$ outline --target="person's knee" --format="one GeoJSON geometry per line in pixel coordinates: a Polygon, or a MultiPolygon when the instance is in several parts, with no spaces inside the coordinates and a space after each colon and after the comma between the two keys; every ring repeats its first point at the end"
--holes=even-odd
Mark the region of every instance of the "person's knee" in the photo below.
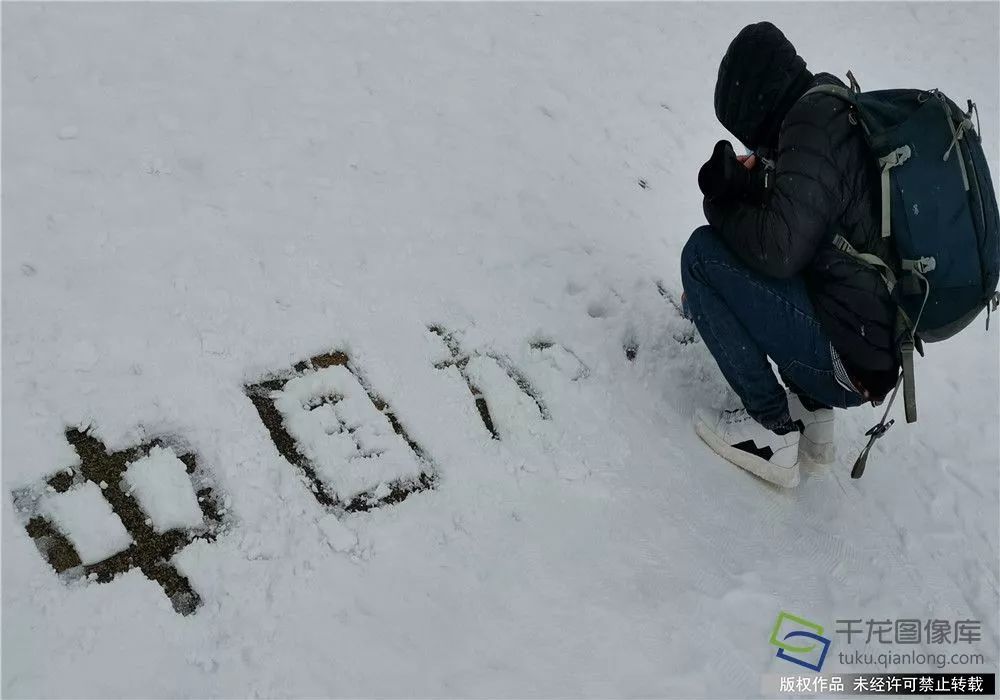
{"type": "Polygon", "coordinates": [[[710,226],[703,226],[698,228],[693,232],[682,250],[681,257],[681,269],[683,278],[693,273],[698,264],[703,258],[704,253],[718,245],[718,236],[710,226]]]}

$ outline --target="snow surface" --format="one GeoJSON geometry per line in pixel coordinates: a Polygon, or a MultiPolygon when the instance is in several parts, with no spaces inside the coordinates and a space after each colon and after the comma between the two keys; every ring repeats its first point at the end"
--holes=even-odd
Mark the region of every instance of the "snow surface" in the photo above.
{"type": "Polygon", "coordinates": [[[722,132],[711,109],[715,72],[727,43],[745,23],[767,17],[785,29],[815,70],[854,71],[864,87],[929,86],[977,99],[994,175],[998,172],[997,4],[254,4],[3,4],[3,696],[8,697],[544,696],[754,697],[764,674],[791,670],[766,642],[779,609],[830,625],[838,618],[934,617],[983,620],[981,651],[997,664],[999,334],[978,324],[917,362],[920,423],[894,426],[874,450],[864,480],[850,481],[848,469],[876,412],[867,407],[838,413],[839,464],[807,470],[798,489],[780,492],[713,456],[690,429],[695,407],[732,399],[702,343],[680,343],[691,330],[656,288],[679,293],[678,255],[690,231],[703,222],[695,173],[722,132]],[[205,603],[192,617],[176,615],[159,586],[134,570],[107,584],[65,585],[38,554],[8,496],[72,463],[62,430],[89,420],[112,451],[174,434],[193,450],[227,500],[232,526],[214,542],[196,541],[173,559],[205,603]],[[394,505],[344,517],[325,511],[274,446],[242,387],[317,354],[343,349],[436,466],[438,485],[394,505]],[[550,415],[542,419],[489,361],[474,368],[491,387],[502,440],[491,440],[459,369],[433,367],[449,356],[428,325],[454,330],[465,351],[501,358],[524,375],[550,415]],[[351,546],[329,518],[341,518],[358,542],[351,546]],[[621,350],[630,341],[639,347],[632,363],[621,350]]]}
{"type": "Polygon", "coordinates": [[[130,464],[125,471],[124,477],[141,508],[151,520],[154,530],[161,533],[173,529],[191,529],[204,525],[203,515],[185,466],[172,449],[153,446],[148,455],[130,464]]]}
{"type": "Polygon", "coordinates": [[[358,540],[357,535],[341,522],[338,518],[331,514],[321,518],[318,523],[320,529],[332,550],[339,552],[347,552],[355,548],[358,544],[358,540]]]}
{"type": "Polygon", "coordinates": [[[65,492],[44,497],[40,505],[40,512],[49,518],[54,526],[71,541],[84,565],[98,562],[128,548],[133,541],[120,519],[112,510],[108,502],[102,497],[100,487],[88,482],[65,492]]]}

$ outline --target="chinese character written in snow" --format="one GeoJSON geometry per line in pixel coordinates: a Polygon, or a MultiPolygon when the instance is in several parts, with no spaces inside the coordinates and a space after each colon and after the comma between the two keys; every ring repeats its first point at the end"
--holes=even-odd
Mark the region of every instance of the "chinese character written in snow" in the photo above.
{"type": "Polygon", "coordinates": [[[868,631],[866,640],[866,644],[871,642],[873,637],[877,637],[876,642],[880,644],[892,644],[891,639],[886,637],[893,631],[893,622],[887,619],[883,620],[868,619],[867,623],[868,631]]]}
{"type": "Polygon", "coordinates": [[[926,641],[930,644],[946,644],[951,643],[951,636],[952,628],[951,624],[948,620],[934,619],[929,619],[924,625],[926,641]]]}
{"type": "Polygon", "coordinates": [[[861,627],[855,628],[855,624],[861,626],[862,620],[860,619],[838,619],[836,621],[837,625],[843,625],[843,628],[839,627],[835,631],[839,634],[847,634],[847,643],[851,644],[853,634],[861,635],[863,633],[861,627]]]}
{"type": "Polygon", "coordinates": [[[897,619],[895,622],[895,642],[898,644],[919,644],[921,641],[921,621],[917,619],[897,619]]]}
{"type": "Polygon", "coordinates": [[[955,643],[963,642],[970,643],[981,641],[981,622],[977,620],[958,620],[955,624],[955,643]]]}

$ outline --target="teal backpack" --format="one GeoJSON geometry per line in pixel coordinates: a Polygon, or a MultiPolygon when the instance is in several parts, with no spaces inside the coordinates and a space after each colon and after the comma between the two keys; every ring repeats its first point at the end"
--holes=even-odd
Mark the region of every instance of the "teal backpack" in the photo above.
{"type": "Polygon", "coordinates": [[[881,237],[891,239],[894,255],[884,260],[868,251],[858,251],[840,235],[834,237],[835,246],[878,269],[899,309],[895,333],[902,372],[880,422],[865,434],[870,438],[854,466],[851,477],[861,478],[872,445],[895,421],[885,422],[901,383],[907,423],[917,421],[913,360],[914,349],[923,356],[923,342],[938,342],[957,334],[985,310],[987,330],[990,312],[1000,304],[997,288],[1000,271],[1000,214],[979,133],[978,112],[971,99],[965,112],[939,90],[896,89],[862,92],[852,73],[848,72],[851,88],[822,84],[805,93],[826,93],[852,105],[851,121],[860,125],[881,173],[881,237]]]}

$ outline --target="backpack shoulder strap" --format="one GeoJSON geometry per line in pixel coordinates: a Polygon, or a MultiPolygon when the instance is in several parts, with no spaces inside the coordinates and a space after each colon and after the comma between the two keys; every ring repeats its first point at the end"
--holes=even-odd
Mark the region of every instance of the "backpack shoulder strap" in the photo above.
{"type": "Polygon", "coordinates": [[[837,85],[828,84],[815,86],[804,93],[804,96],[812,94],[826,94],[840,99],[847,102],[853,106],[857,106],[857,93],[850,89],[837,85]]]}
{"type": "Polygon", "coordinates": [[[807,91],[805,94],[816,93],[822,93],[837,97],[855,106],[858,106],[857,97],[862,91],[859,84],[852,72],[849,69],[846,74],[851,87],[847,88],[840,85],[826,84],[816,86],[807,91]]]}
{"type": "MultiPolygon", "coordinates": [[[[891,234],[891,210],[890,171],[908,160],[912,156],[910,146],[904,145],[877,159],[881,177],[881,236],[887,239],[891,234]]],[[[866,138],[871,144],[872,130],[859,99],[861,95],[856,81],[850,71],[848,75],[851,80],[851,88],[830,84],[818,85],[807,91],[804,96],[812,94],[823,94],[835,97],[848,104],[854,110],[850,117],[853,123],[860,123],[865,133],[866,138]]]]}
{"type": "MultiPolygon", "coordinates": [[[[870,438],[852,467],[851,477],[855,479],[862,478],[870,451],[876,441],[896,422],[888,417],[900,387],[903,387],[904,406],[907,423],[911,423],[917,421],[916,406],[913,355],[916,343],[911,331],[909,336],[903,338],[900,344],[901,370],[894,388],[879,422],[864,434],[870,438]]],[[[898,311],[896,326],[898,331],[907,327],[908,321],[903,313],[898,311]]]]}
{"type": "Polygon", "coordinates": [[[832,244],[841,251],[873,267],[878,271],[891,295],[898,282],[896,275],[891,267],[885,262],[874,254],[864,253],[859,252],[845,237],[840,234],[835,234],[832,240],[832,244]]]}

